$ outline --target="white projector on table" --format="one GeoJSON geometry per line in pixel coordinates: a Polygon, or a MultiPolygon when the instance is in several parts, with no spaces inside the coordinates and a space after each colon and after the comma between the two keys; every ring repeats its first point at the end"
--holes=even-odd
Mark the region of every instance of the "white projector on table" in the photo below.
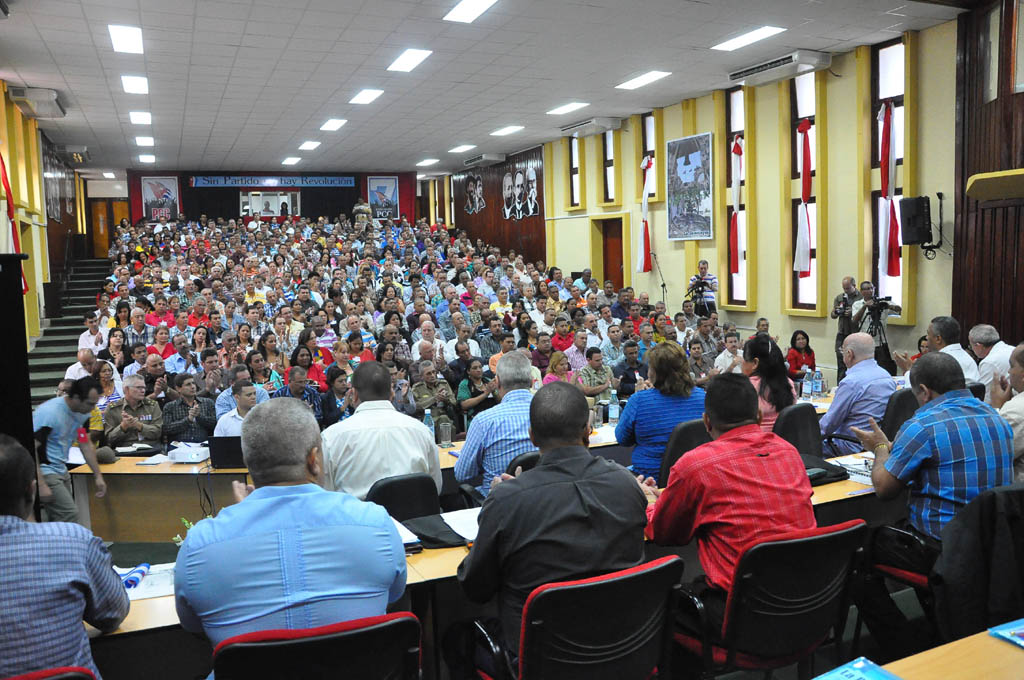
{"type": "Polygon", "coordinates": [[[182,446],[170,451],[168,455],[172,463],[199,463],[208,459],[210,454],[208,447],[190,447],[182,446]]]}

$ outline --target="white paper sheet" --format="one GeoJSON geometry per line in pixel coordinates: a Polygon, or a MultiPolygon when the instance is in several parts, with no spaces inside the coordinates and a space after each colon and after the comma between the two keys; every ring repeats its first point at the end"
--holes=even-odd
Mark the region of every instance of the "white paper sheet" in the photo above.
{"type": "Polygon", "coordinates": [[[155,465],[166,462],[170,461],[170,457],[165,454],[156,454],[141,460],[136,463],[138,465],[155,465]]]}
{"type": "Polygon", "coordinates": [[[610,424],[605,424],[596,429],[591,435],[589,440],[591,444],[601,444],[610,443],[615,441],[615,426],[610,424]]]}
{"type": "Polygon", "coordinates": [[[392,517],[392,520],[404,545],[409,545],[418,544],[420,541],[418,537],[414,534],[400,522],[392,517]]]}
{"type": "Polygon", "coordinates": [[[69,447],[67,464],[68,466],[75,465],[82,465],[86,463],[83,455],[79,447],[73,446],[69,447]]]}
{"type": "MultiPolygon", "coordinates": [[[[126,589],[130,601],[174,595],[174,563],[152,565],[148,574],[135,587],[126,589]]],[[[124,568],[114,567],[120,576],[130,572],[133,568],[124,568]]]]}
{"type": "MultiPolygon", "coordinates": [[[[850,480],[863,484],[872,485],[871,474],[872,460],[865,457],[865,454],[852,454],[832,459],[828,461],[837,464],[843,467],[850,475],[850,480]]],[[[873,460],[873,453],[871,457],[873,460]]]]}
{"type": "Polygon", "coordinates": [[[479,529],[478,520],[481,507],[473,508],[442,513],[441,516],[445,523],[456,533],[469,542],[475,541],[479,529]]]}

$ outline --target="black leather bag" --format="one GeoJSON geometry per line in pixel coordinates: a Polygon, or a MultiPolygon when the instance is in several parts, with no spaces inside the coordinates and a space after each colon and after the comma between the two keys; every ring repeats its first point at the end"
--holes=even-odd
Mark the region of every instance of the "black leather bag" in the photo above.
{"type": "Polygon", "coordinates": [[[424,549],[434,549],[463,546],[467,545],[466,540],[447,525],[439,514],[435,514],[406,520],[402,523],[419,538],[424,549]]]}
{"type": "Polygon", "coordinates": [[[813,469],[823,470],[825,474],[817,473],[813,475],[809,473],[811,486],[816,486],[849,479],[849,473],[841,466],[829,462],[822,458],[816,456],[804,454],[800,454],[806,469],[809,471],[813,469]]]}

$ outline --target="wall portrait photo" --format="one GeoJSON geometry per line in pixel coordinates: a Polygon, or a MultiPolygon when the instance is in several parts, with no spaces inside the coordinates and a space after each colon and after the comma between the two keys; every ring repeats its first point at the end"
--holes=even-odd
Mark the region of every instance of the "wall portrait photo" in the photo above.
{"type": "Polygon", "coordinates": [[[669,240],[701,240],[713,238],[712,133],[702,133],[667,142],[666,182],[668,214],[667,235],[669,240]]]}
{"type": "Polygon", "coordinates": [[[141,180],[141,185],[145,219],[150,222],[157,221],[161,218],[174,219],[181,213],[178,177],[151,177],[143,176],[141,180]]]}
{"type": "Polygon", "coordinates": [[[467,174],[464,179],[466,200],[464,207],[465,213],[469,215],[475,214],[481,212],[487,205],[484,195],[484,185],[483,178],[478,174],[467,174]]]}

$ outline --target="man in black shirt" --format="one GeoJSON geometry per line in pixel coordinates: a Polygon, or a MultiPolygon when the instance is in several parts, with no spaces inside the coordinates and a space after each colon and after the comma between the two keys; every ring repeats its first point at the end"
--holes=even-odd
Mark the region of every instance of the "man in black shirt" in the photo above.
{"type": "Polygon", "coordinates": [[[647,366],[639,361],[639,345],[634,341],[630,340],[623,343],[623,360],[613,368],[613,375],[620,380],[618,394],[622,398],[627,398],[636,392],[637,381],[646,380],[648,375],[647,366]]]}

